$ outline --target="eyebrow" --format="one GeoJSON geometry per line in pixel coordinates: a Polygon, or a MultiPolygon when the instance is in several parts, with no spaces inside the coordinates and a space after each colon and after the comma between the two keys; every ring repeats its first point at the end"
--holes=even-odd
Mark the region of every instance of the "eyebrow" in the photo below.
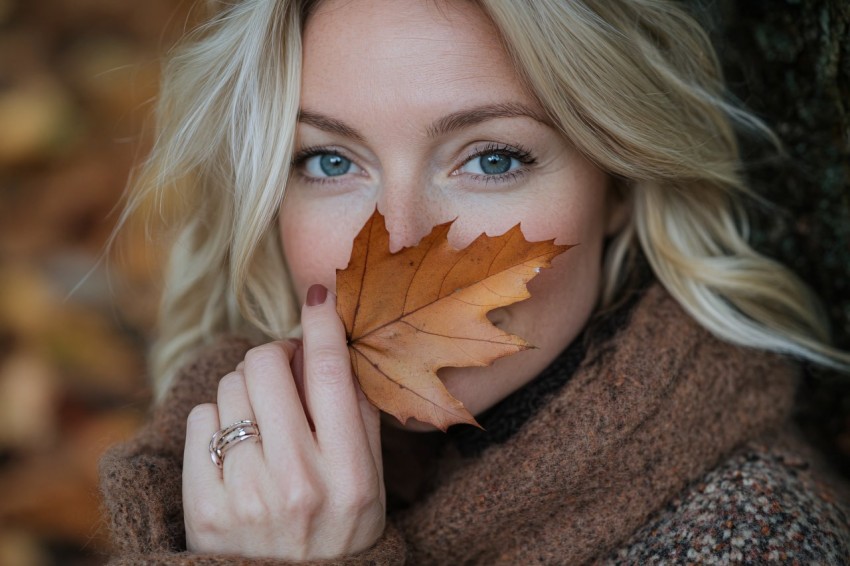
{"type": "MultiPolygon", "coordinates": [[[[438,137],[457,130],[466,128],[492,119],[505,118],[525,117],[530,118],[544,125],[549,126],[549,122],[544,115],[521,103],[510,102],[496,104],[484,105],[454,112],[435,121],[427,129],[427,135],[432,138],[438,137]]],[[[298,119],[300,122],[311,125],[324,131],[337,134],[363,142],[366,138],[354,128],[339,120],[314,111],[300,110],[298,119]]]]}
{"type": "Polygon", "coordinates": [[[429,137],[436,137],[493,119],[503,118],[527,117],[548,126],[547,118],[524,104],[513,102],[502,103],[481,106],[452,113],[437,120],[427,129],[429,137]]]}
{"type": "Polygon", "coordinates": [[[365,137],[354,128],[349,126],[341,121],[319,113],[303,110],[299,111],[298,121],[310,125],[327,132],[334,133],[363,142],[365,141],[365,137]]]}

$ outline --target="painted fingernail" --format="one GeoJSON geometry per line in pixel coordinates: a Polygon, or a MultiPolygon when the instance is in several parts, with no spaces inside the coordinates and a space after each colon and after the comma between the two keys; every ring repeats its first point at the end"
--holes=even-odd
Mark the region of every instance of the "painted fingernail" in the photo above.
{"type": "Polygon", "coordinates": [[[313,284],[308,290],[306,298],[306,306],[317,306],[322,304],[325,302],[327,295],[327,288],[320,284],[313,284]]]}

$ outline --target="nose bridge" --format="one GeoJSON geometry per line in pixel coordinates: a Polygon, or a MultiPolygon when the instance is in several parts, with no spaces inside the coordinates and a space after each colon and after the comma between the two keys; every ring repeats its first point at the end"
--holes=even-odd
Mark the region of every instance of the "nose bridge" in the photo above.
{"type": "Polygon", "coordinates": [[[390,249],[394,252],[402,248],[414,245],[423,237],[429,233],[431,228],[439,221],[439,207],[430,194],[428,182],[424,175],[396,174],[387,173],[383,180],[378,205],[379,211],[384,215],[387,228],[390,235],[390,249]]]}

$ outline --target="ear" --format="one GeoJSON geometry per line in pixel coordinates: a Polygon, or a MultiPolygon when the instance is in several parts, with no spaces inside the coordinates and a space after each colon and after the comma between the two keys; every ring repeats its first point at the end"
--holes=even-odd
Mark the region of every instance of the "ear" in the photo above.
{"type": "Polygon", "coordinates": [[[606,202],[606,220],[605,237],[611,237],[615,235],[624,228],[632,213],[633,203],[632,196],[632,192],[627,185],[627,181],[619,178],[611,177],[607,187],[606,202]]]}

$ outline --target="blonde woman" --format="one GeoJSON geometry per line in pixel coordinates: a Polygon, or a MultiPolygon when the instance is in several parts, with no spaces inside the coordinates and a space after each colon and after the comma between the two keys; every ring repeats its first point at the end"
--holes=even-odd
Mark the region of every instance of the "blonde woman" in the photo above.
{"type": "Polygon", "coordinates": [[[726,102],[717,63],[703,31],[677,4],[654,0],[479,0],[243,0],[226,3],[170,60],[159,101],[158,142],[142,170],[130,211],[150,199],[175,230],[153,367],[159,397],[150,423],[135,440],[109,452],[102,465],[103,488],[120,563],[220,564],[331,561],[338,564],[527,564],[737,562],[841,563],[850,553],[850,529],[839,491],[789,425],[798,372],[794,358],[847,370],[850,356],[831,348],[814,298],[786,269],[754,252],[746,242],[736,127],[770,135],[761,122],[726,102]],[[481,368],[449,368],[439,374],[446,386],[478,419],[485,431],[459,425],[445,435],[412,420],[403,426],[369,405],[353,378],[342,324],[335,311],[335,270],[346,266],[355,234],[377,206],[386,219],[392,249],[414,245],[436,225],[456,218],[448,237],[460,249],[482,233],[500,235],[519,222],[527,240],[577,244],[529,284],[532,298],[491,312],[492,322],[538,346],[481,368]]]}

